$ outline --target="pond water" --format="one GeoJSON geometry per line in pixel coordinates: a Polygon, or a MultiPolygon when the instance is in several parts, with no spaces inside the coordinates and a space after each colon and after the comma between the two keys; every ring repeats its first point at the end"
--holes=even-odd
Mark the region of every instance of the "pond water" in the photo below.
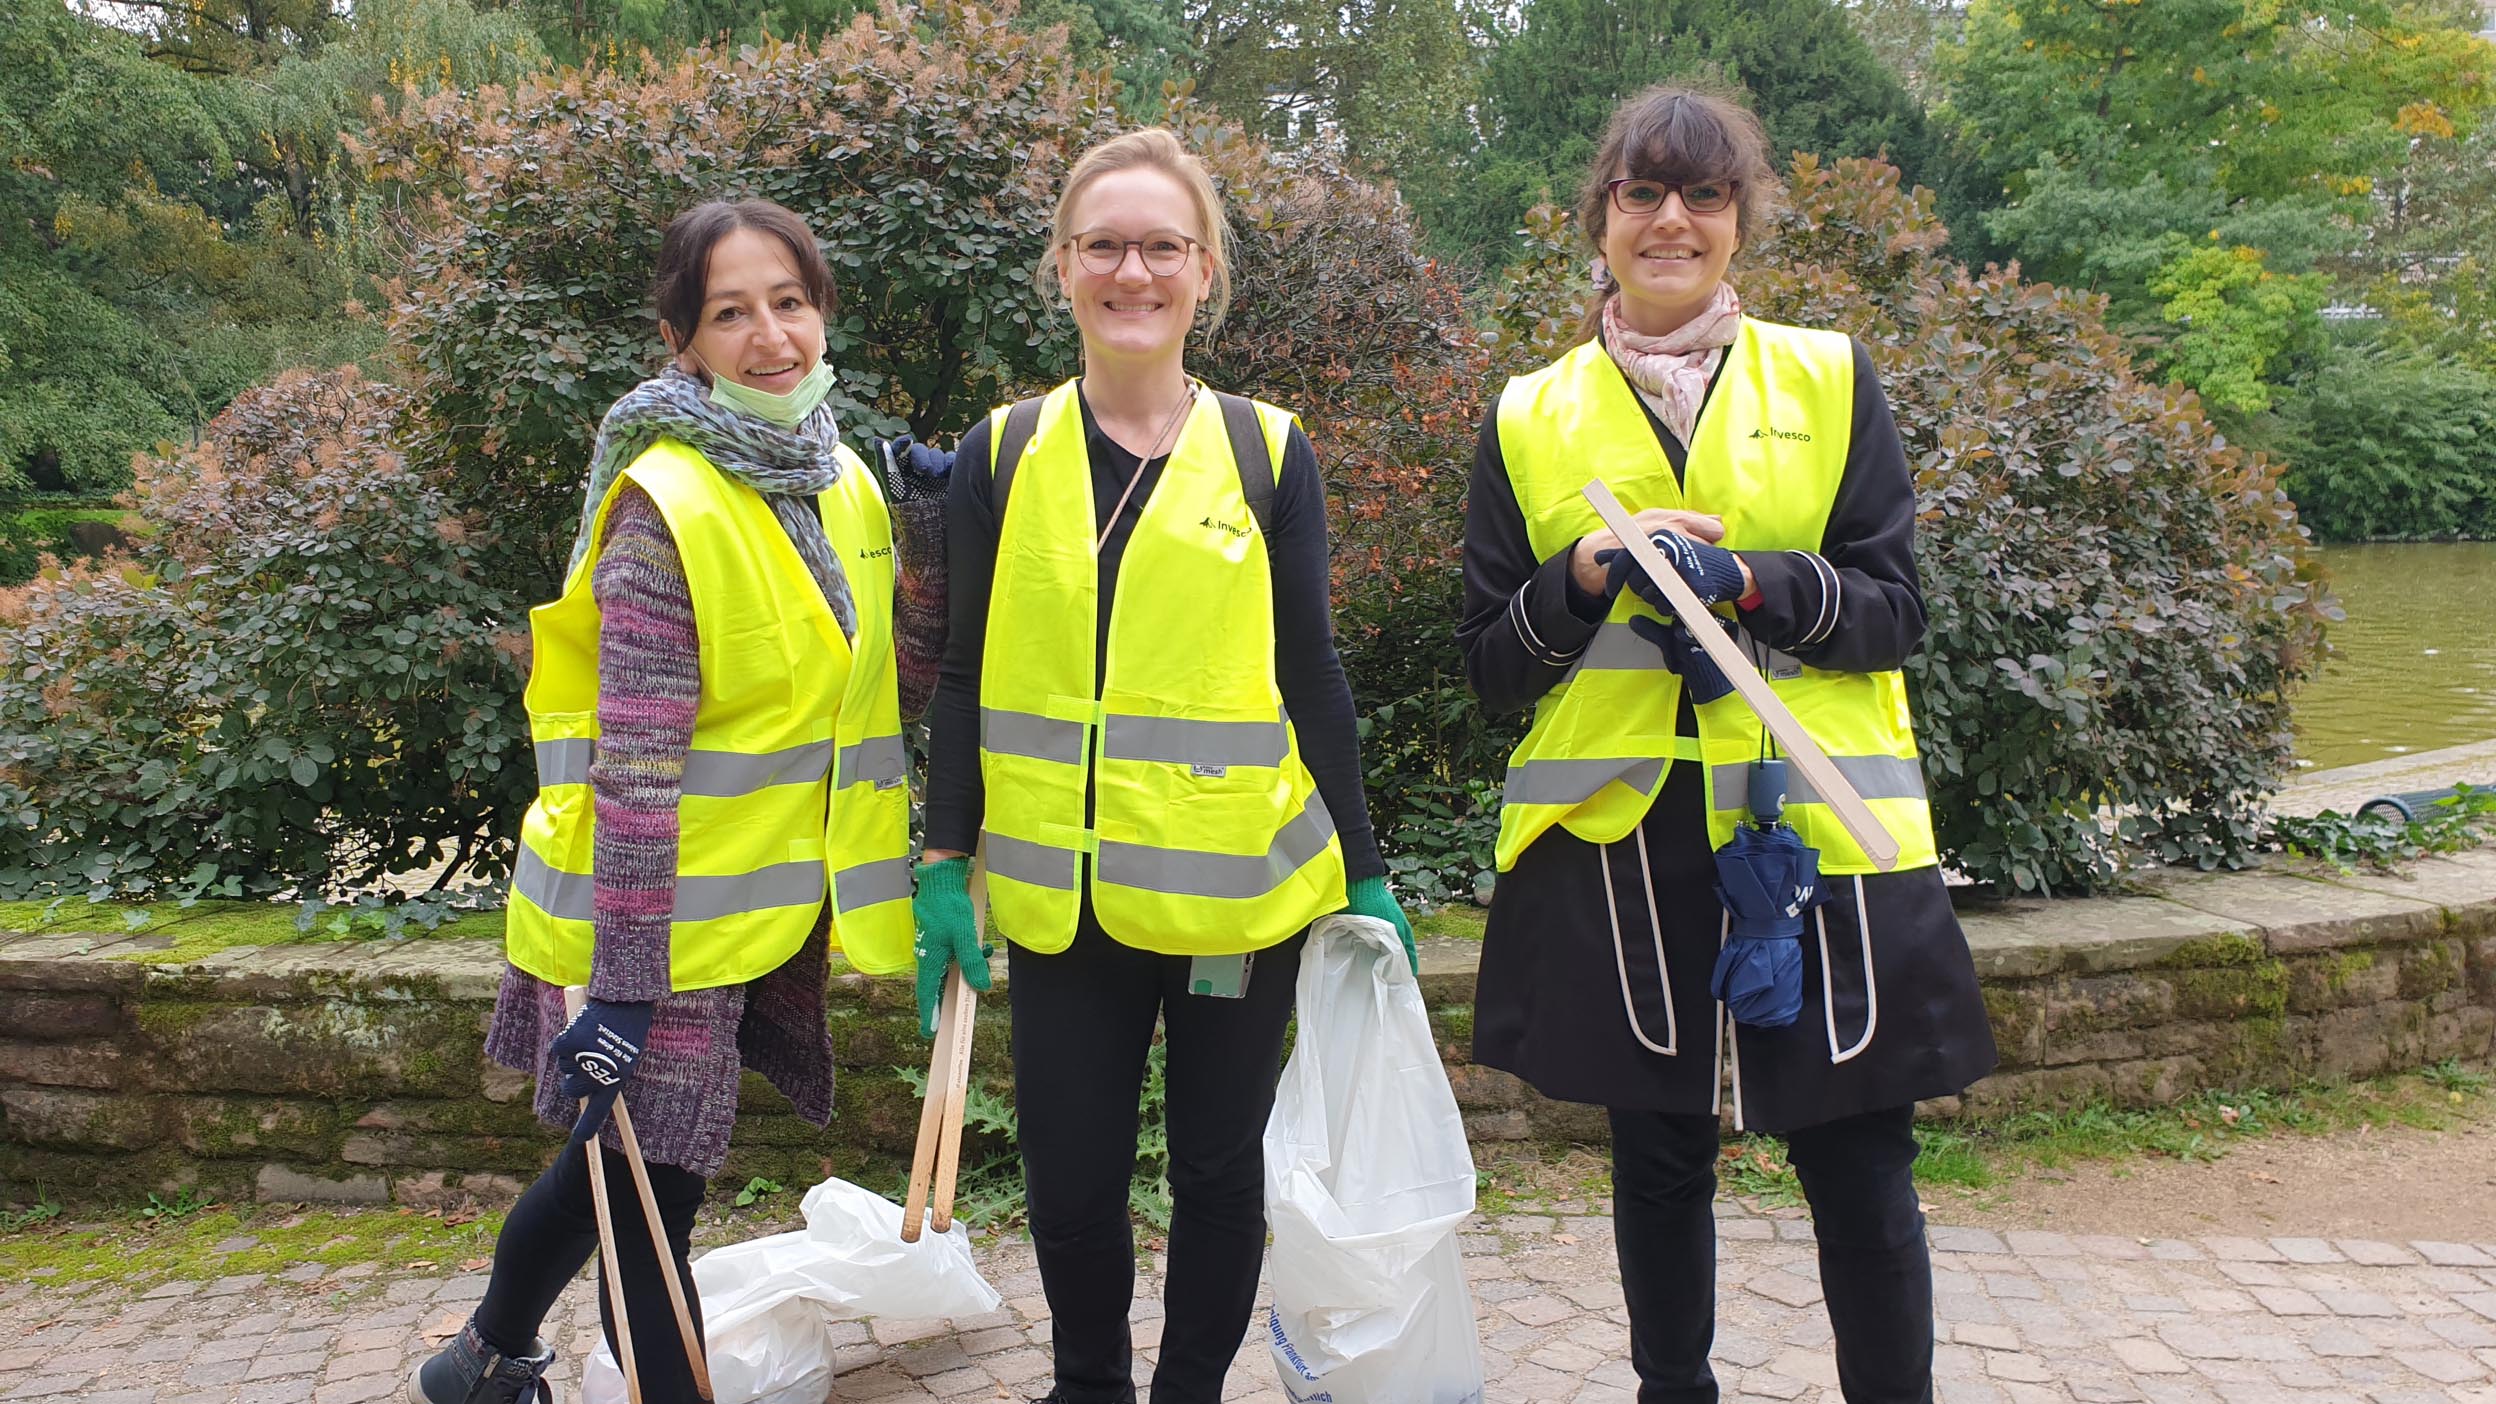
{"type": "Polygon", "coordinates": [[[2296,698],[2299,762],[2317,769],[2347,765],[2496,737],[2496,542],[2368,544],[2323,547],[2318,552],[2348,619],[2329,630],[2334,652],[2322,671],[2296,698]]]}

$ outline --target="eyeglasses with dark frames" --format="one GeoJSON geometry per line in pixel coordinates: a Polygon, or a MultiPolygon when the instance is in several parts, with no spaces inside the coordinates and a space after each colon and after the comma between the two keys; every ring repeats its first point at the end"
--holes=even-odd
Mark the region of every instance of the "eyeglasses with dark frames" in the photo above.
{"type": "Polygon", "coordinates": [[[1740,182],[1729,180],[1684,183],[1631,177],[1607,181],[1605,188],[1614,208],[1628,216],[1648,216],[1657,213],[1662,207],[1668,194],[1679,194],[1686,209],[1695,214],[1719,212],[1731,206],[1740,182]]]}
{"type": "Polygon", "coordinates": [[[1202,246],[1196,239],[1172,232],[1155,233],[1139,240],[1122,239],[1106,231],[1092,231],[1072,236],[1068,241],[1081,265],[1089,272],[1103,276],[1113,274],[1125,263],[1129,250],[1138,251],[1149,274],[1165,277],[1175,275],[1185,268],[1193,251],[1202,246]]]}

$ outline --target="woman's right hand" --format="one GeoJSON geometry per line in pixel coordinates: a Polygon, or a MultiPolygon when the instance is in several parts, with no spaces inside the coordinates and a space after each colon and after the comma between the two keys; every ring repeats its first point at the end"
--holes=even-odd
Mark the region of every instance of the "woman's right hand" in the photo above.
{"type": "Polygon", "coordinates": [[[938,1006],[947,969],[958,964],[970,988],[984,992],[992,988],[987,950],[983,948],[967,886],[971,859],[966,855],[941,851],[923,856],[917,868],[912,906],[915,930],[916,995],[923,1037],[934,1038],[938,1006]]]}
{"type": "MultiPolygon", "coordinates": [[[[1609,568],[1595,561],[1596,553],[1620,548],[1620,539],[1607,527],[1581,537],[1572,549],[1570,570],[1578,586],[1589,595],[1608,599],[1612,593],[1609,568]]],[[[1723,521],[1717,516],[1680,509],[1649,508],[1638,512],[1632,520],[1646,534],[1668,529],[1710,544],[1721,541],[1725,533],[1723,521]]]]}

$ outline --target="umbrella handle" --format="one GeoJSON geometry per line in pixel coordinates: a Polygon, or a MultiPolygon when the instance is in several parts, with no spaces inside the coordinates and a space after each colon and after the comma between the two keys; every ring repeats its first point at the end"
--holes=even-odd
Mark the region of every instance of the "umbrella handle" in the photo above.
{"type": "Polygon", "coordinates": [[[1765,758],[1753,762],[1749,771],[1747,804],[1754,822],[1763,825],[1775,824],[1780,819],[1788,790],[1786,778],[1786,762],[1780,758],[1765,758]]]}

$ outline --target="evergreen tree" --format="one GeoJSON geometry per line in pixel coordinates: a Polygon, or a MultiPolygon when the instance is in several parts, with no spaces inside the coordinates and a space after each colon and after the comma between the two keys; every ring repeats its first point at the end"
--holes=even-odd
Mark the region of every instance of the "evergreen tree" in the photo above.
{"type": "Polygon", "coordinates": [[[1717,76],[1745,87],[1768,132],[1777,165],[1794,150],[1829,156],[1885,154],[1914,181],[1927,161],[1929,139],[1921,110],[1837,6],[1826,0],[1530,0],[1488,57],[1471,128],[1455,133],[1433,169],[1406,179],[1406,191],[1440,246],[1494,266],[1508,262],[1524,212],[1544,198],[1571,200],[1611,113],[1622,99],[1658,82],[1695,75],[1717,76]]]}

